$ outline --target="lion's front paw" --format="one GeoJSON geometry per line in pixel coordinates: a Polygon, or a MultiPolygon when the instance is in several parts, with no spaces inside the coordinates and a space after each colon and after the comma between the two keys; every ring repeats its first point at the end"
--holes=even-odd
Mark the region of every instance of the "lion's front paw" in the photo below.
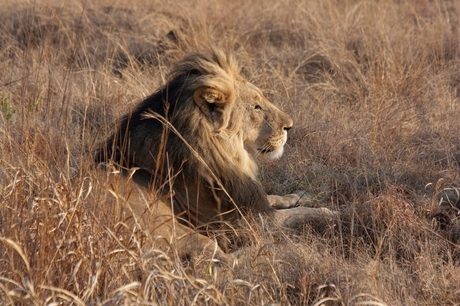
{"type": "Polygon", "coordinates": [[[340,213],[323,207],[317,208],[303,207],[290,208],[292,209],[277,210],[274,215],[275,221],[280,225],[292,229],[300,229],[307,224],[318,224],[322,226],[322,227],[337,221],[340,216],[340,213]]]}
{"type": "Polygon", "coordinates": [[[308,204],[312,202],[313,198],[312,194],[306,191],[298,191],[293,194],[288,194],[283,196],[273,195],[268,195],[268,200],[271,206],[276,209],[284,209],[291,208],[295,207],[308,206],[308,204]]]}
{"type": "Polygon", "coordinates": [[[296,205],[298,207],[310,206],[314,199],[313,195],[310,192],[306,191],[300,190],[295,193],[295,196],[296,194],[299,198],[299,199],[296,205]]]}

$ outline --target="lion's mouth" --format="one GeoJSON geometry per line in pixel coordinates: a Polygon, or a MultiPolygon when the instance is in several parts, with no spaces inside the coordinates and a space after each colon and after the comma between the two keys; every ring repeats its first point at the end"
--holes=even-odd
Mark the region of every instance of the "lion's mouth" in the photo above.
{"type": "Polygon", "coordinates": [[[259,147],[258,151],[264,154],[267,154],[273,152],[274,150],[270,148],[266,148],[260,149],[259,147]]]}

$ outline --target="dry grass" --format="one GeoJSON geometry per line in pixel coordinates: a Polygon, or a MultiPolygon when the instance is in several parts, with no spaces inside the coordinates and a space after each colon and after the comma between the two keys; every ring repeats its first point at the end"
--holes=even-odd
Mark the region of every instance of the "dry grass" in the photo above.
{"type": "Polygon", "coordinates": [[[451,188],[460,187],[460,2],[455,0],[381,1],[286,1],[130,1],[129,5],[111,1],[77,1],[63,5],[57,0],[12,2],[3,0],[0,6],[0,303],[7,305],[75,304],[80,305],[119,304],[206,305],[460,305],[459,195],[451,188]],[[278,163],[263,163],[260,176],[269,193],[281,194],[305,188],[315,195],[315,205],[342,210],[344,219],[333,228],[306,227],[302,236],[281,236],[266,231],[254,237],[252,246],[239,251],[238,265],[224,269],[199,263],[185,264],[169,254],[143,247],[141,233],[127,227],[112,208],[118,203],[104,183],[91,177],[91,149],[104,138],[113,121],[160,85],[171,63],[187,52],[200,50],[212,44],[235,51],[244,68],[244,73],[295,120],[285,156],[278,163]]]}

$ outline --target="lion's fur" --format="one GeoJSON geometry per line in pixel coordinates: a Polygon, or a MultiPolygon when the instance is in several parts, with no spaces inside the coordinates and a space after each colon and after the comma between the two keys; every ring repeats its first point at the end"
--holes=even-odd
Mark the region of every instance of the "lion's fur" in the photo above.
{"type": "Polygon", "coordinates": [[[241,217],[241,213],[261,213],[267,215],[274,215],[274,210],[270,205],[266,194],[257,178],[257,166],[254,160],[255,155],[264,154],[277,158],[281,155],[288,130],[292,125],[292,120],[265,98],[260,90],[240,76],[238,67],[233,57],[221,51],[212,50],[206,54],[194,53],[179,62],[170,74],[167,84],[140,103],[134,111],[123,118],[115,134],[108,139],[96,155],[97,162],[112,161],[126,168],[141,168],[148,177],[150,188],[167,194],[173,188],[174,195],[170,204],[175,215],[185,213],[182,217],[184,222],[196,226],[205,224],[213,228],[220,228],[226,222],[233,222],[241,217]]]}

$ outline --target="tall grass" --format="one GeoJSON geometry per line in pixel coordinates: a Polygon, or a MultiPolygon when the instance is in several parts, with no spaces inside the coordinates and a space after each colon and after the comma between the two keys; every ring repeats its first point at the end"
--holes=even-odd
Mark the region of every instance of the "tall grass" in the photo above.
{"type": "Polygon", "coordinates": [[[286,1],[139,1],[77,1],[69,3],[50,1],[0,1],[0,303],[7,305],[77,304],[252,305],[460,305],[459,198],[456,188],[460,186],[460,1],[378,1],[286,1]],[[340,222],[327,228],[306,227],[301,236],[259,231],[251,245],[237,252],[233,267],[214,267],[197,258],[191,263],[183,263],[172,254],[143,246],[142,233],[125,225],[123,217],[113,209],[121,202],[109,192],[112,187],[92,174],[91,150],[109,133],[113,122],[163,83],[170,66],[187,52],[201,50],[211,45],[234,51],[246,76],[263,90],[268,98],[292,116],[296,125],[290,132],[285,156],[275,163],[262,160],[260,178],[269,193],[282,194],[304,189],[315,195],[312,204],[342,211],[340,222]]]}

